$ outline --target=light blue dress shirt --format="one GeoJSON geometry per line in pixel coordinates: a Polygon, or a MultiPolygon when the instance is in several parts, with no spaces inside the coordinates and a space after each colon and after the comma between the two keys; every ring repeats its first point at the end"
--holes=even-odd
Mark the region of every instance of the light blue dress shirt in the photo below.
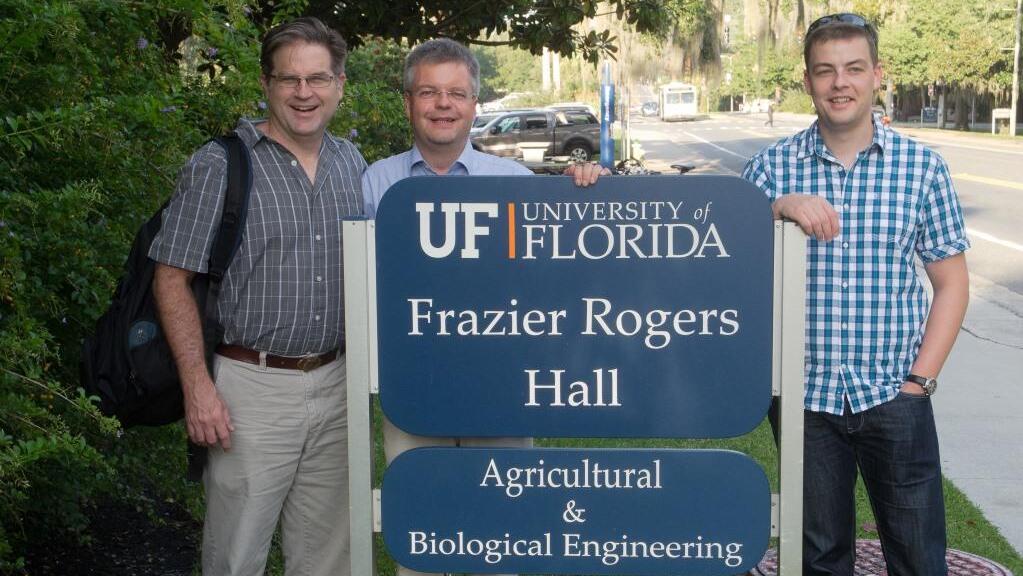
{"type": "MultiPolygon", "coordinates": [[[[377,207],[384,194],[392,185],[401,180],[413,176],[434,176],[438,175],[423,158],[417,147],[413,146],[410,150],[375,162],[363,173],[362,180],[365,214],[367,218],[374,219],[377,207]]],[[[446,174],[455,176],[474,175],[500,176],[507,175],[531,175],[532,171],[515,161],[476,151],[468,141],[464,150],[446,174]]]]}

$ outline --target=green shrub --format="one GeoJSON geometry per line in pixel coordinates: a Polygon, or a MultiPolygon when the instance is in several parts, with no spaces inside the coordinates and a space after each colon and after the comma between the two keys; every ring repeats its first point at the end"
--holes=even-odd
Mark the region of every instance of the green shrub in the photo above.
{"type": "Polygon", "coordinates": [[[404,151],[411,147],[412,139],[411,130],[405,115],[402,94],[399,90],[377,81],[366,81],[347,83],[341,107],[330,126],[331,131],[335,134],[349,139],[357,146],[367,162],[371,163],[382,158],[404,151]]]}
{"type": "Polygon", "coordinates": [[[779,111],[796,113],[809,114],[815,113],[815,109],[813,105],[811,97],[803,90],[786,90],[778,108],[779,111]]]}
{"type": "MultiPolygon", "coordinates": [[[[183,481],[185,441],[181,426],[121,431],[115,421],[101,417],[78,387],[77,363],[80,342],[106,307],[137,227],[170,196],[178,168],[207,138],[231,130],[238,116],[261,116],[258,58],[262,27],[301,8],[303,2],[289,0],[255,14],[237,1],[203,3],[192,0],[165,0],[157,3],[108,0],[0,0],[0,68],[5,72],[0,88],[0,573],[20,570],[26,545],[85,537],[90,505],[114,497],[144,507],[152,496],[181,502],[198,516],[203,512],[200,492],[183,481]]],[[[410,143],[399,92],[393,84],[400,75],[401,50],[377,43],[384,59],[356,50],[351,63],[371,69],[347,85],[347,96],[331,129],[343,136],[351,135],[369,160],[405,149],[410,143]]]]}

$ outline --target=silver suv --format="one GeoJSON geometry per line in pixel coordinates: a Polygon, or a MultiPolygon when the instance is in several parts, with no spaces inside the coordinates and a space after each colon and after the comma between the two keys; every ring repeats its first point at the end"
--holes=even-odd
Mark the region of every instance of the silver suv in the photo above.
{"type": "Polygon", "coordinates": [[[577,161],[588,160],[600,150],[600,124],[594,115],[584,110],[558,110],[536,109],[503,112],[493,117],[483,126],[474,126],[470,134],[473,146],[478,150],[500,156],[522,157],[520,144],[547,144],[545,156],[566,155],[577,161]]]}

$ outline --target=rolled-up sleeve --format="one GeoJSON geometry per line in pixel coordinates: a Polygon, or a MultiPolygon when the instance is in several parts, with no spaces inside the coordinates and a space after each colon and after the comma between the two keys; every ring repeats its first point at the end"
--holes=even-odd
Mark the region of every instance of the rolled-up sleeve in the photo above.
{"type": "Polygon", "coordinates": [[[922,207],[922,215],[916,250],[922,260],[926,263],[942,260],[966,251],[970,246],[966,233],[962,210],[946,164],[939,156],[937,166],[922,207]]]}

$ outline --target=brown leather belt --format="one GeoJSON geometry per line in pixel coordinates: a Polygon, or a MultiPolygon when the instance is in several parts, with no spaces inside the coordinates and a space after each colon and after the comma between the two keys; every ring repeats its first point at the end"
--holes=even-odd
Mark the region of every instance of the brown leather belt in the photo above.
{"type": "Polygon", "coordinates": [[[314,370],[344,355],[345,347],[343,343],[340,348],[320,354],[300,357],[289,357],[265,354],[261,362],[261,352],[236,345],[219,344],[216,349],[216,353],[228,358],[256,365],[264,365],[270,368],[296,370],[307,372],[314,370]]]}

